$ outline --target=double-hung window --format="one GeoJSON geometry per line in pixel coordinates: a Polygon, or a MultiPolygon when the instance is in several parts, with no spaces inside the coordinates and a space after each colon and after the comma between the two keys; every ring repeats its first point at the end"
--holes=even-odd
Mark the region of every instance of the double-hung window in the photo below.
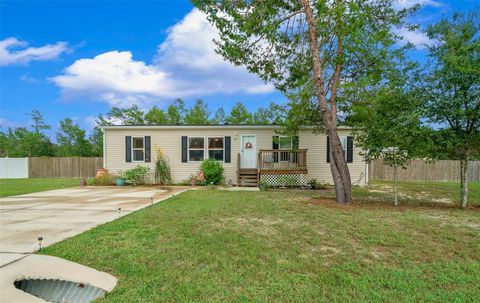
{"type": "Polygon", "coordinates": [[[203,137],[189,137],[188,139],[189,157],[189,161],[203,161],[204,159],[204,141],[205,141],[203,137]]]}
{"type": "Polygon", "coordinates": [[[144,137],[132,137],[132,149],[133,161],[136,162],[144,162],[145,160],[145,146],[144,137]]]}
{"type": "Polygon", "coordinates": [[[209,137],[208,140],[208,155],[210,159],[213,159],[219,161],[224,161],[224,137],[209,137]]]}

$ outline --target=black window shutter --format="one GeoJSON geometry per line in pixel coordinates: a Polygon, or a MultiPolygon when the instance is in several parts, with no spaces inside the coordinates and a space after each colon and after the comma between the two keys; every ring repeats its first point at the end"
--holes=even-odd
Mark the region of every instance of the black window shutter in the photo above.
{"type": "Polygon", "coordinates": [[[181,141],[181,152],[182,162],[188,162],[188,158],[187,154],[188,152],[187,147],[187,143],[188,137],[186,136],[182,136],[181,141]]]}
{"type": "Polygon", "coordinates": [[[326,160],[328,164],[330,161],[330,145],[329,138],[327,135],[327,158],[326,160]]]}
{"type": "MultiPolygon", "coordinates": [[[[279,136],[273,136],[272,143],[272,149],[277,150],[279,149],[279,136]]],[[[274,163],[278,163],[278,152],[274,152],[273,155],[273,159],[274,163]]]]}
{"type": "Polygon", "coordinates": [[[145,162],[151,162],[151,137],[149,136],[145,136],[145,162]]]}
{"type": "Polygon", "coordinates": [[[348,136],[347,139],[347,163],[352,163],[353,161],[353,138],[352,136],[348,136]]]}
{"type": "Polygon", "coordinates": [[[225,143],[225,148],[224,152],[225,152],[224,158],[224,162],[226,163],[230,163],[231,161],[231,137],[226,135],[224,145],[225,143]]]}
{"type": "Polygon", "coordinates": [[[299,136],[294,136],[292,139],[292,149],[294,150],[298,150],[299,148],[299,136]]]}
{"type": "Polygon", "coordinates": [[[131,145],[132,141],[131,136],[126,136],[125,139],[125,161],[128,162],[132,162],[132,152],[131,145]]]}

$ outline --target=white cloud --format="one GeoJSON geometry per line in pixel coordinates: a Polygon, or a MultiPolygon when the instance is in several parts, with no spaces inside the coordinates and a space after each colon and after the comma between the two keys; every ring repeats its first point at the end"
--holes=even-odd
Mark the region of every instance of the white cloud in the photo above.
{"type": "Polygon", "coordinates": [[[424,32],[416,31],[409,30],[408,28],[401,28],[396,31],[396,32],[402,39],[399,44],[402,45],[406,45],[404,44],[410,43],[418,49],[424,49],[428,46],[432,45],[434,43],[433,42],[424,32]]]}
{"type": "Polygon", "coordinates": [[[24,41],[21,41],[13,37],[11,37],[0,41],[0,66],[22,63],[25,64],[31,61],[41,61],[54,59],[64,52],[68,51],[67,42],[58,42],[55,44],[49,44],[39,47],[28,47],[28,43],[24,41]]]}
{"type": "Polygon", "coordinates": [[[244,67],[235,67],[215,52],[215,46],[212,40],[218,37],[218,32],[206,19],[205,15],[194,8],[184,19],[170,28],[166,40],[158,46],[158,51],[151,65],[134,59],[130,51],[115,51],[104,53],[90,59],[82,59],[78,60],[66,69],[63,75],[57,76],[51,79],[61,88],[65,97],[87,95],[115,106],[127,106],[133,104],[143,105],[163,99],[194,96],[199,97],[210,94],[219,93],[230,94],[240,92],[255,94],[273,92],[273,85],[264,84],[257,76],[250,74],[244,67]]]}
{"type": "Polygon", "coordinates": [[[113,51],[101,54],[91,59],[80,59],[75,62],[65,70],[64,74],[51,79],[68,95],[91,95],[96,96],[101,99],[115,105],[126,105],[142,101],[149,96],[159,96],[165,91],[169,89],[168,84],[167,74],[154,66],[148,66],[143,62],[133,60],[131,52],[123,52],[113,51]]]}
{"type": "Polygon", "coordinates": [[[445,5],[442,2],[433,0],[397,0],[395,4],[394,5],[398,8],[400,9],[413,7],[415,5],[419,4],[422,6],[426,6],[441,7],[445,5]]]}

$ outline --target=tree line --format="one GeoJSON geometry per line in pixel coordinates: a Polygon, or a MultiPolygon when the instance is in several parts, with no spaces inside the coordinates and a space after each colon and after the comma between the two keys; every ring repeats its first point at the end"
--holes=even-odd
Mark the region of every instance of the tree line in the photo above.
{"type": "Polygon", "coordinates": [[[71,119],[67,117],[59,122],[58,128],[55,132],[56,144],[44,131],[52,129],[51,125],[48,125],[40,111],[34,110],[27,114],[32,123],[29,127],[23,127],[9,128],[5,131],[0,131],[0,157],[37,157],[48,156],[71,157],[75,156],[84,157],[103,156],[103,137],[100,127],[113,124],[124,125],[180,125],[233,124],[282,124],[282,106],[271,103],[268,107],[260,107],[255,111],[251,111],[241,102],[237,102],[227,116],[222,106],[213,112],[202,99],[197,99],[193,106],[187,107],[183,99],[176,99],[164,110],[154,106],[146,111],[135,105],[125,108],[114,107],[106,114],[99,114],[96,120],[97,125],[93,130],[91,135],[87,136],[87,132],[71,119]]]}

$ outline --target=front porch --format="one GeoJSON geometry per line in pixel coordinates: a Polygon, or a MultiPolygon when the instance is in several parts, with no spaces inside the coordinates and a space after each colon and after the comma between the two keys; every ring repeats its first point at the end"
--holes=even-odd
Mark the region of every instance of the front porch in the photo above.
{"type": "Polygon", "coordinates": [[[240,153],[238,154],[237,171],[237,186],[258,186],[259,181],[265,182],[271,186],[302,186],[306,185],[308,172],[307,165],[307,149],[290,150],[272,149],[262,149],[258,151],[257,168],[242,168],[241,161],[241,157],[240,153]]]}

